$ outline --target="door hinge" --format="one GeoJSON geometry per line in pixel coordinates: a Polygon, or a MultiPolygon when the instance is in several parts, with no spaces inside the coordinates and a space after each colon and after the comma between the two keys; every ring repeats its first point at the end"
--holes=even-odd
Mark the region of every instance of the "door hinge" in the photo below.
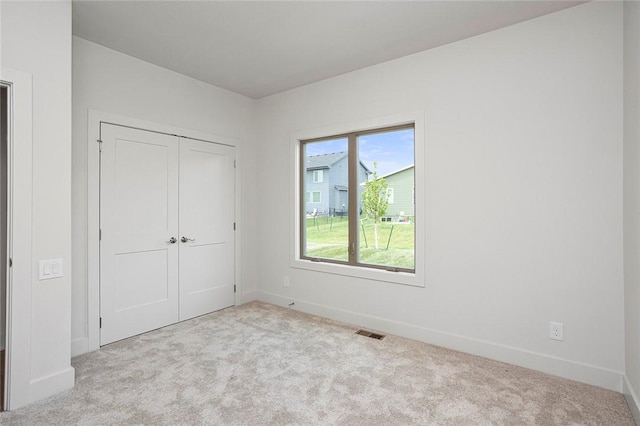
{"type": "Polygon", "coordinates": [[[234,221],[233,228],[235,232],[236,229],[236,224],[234,221]]]}
{"type": "Polygon", "coordinates": [[[9,267],[12,267],[12,258],[9,258],[9,262],[7,263],[9,263],[9,267]]]}
{"type": "Polygon", "coordinates": [[[100,316],[99,321],[99,327],[101,330],[102,326],[102,319],[100,316]]]}
{"type": "Polygon", "coordinates": [[[102,142],[101,140],[97,140],[97,141],[99,145],[99,152],[102,152],[102,142]]]}
{"type": "Polygon", "coordinates": [[[99,230],[99,238],[100,242],[102,238],[102,232],[100,228],[99,230]]]}
{"type": "Polygon", "coordinates": [[[234,285],[234,292],[235,294],[237,289],[235,283],[234,285]]]}

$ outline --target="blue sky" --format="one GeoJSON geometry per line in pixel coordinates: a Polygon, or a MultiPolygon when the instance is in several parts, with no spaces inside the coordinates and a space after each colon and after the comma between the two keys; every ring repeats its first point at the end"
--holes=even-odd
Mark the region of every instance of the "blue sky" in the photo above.
{"type": "MultiPolygon", "coordinates": [[[[358,141],[360,160],[373,171],[373,162],[377,161],[377,172],[379,176],[382,176],[410,165],[414,163],[414,129],[404,129],[383,133],[369,134],[359,137],[358,141]]],[[[338,152],[347,151],[347,138],[339,139],[306,144],[306,155],[310,156],[338,152]]]]}

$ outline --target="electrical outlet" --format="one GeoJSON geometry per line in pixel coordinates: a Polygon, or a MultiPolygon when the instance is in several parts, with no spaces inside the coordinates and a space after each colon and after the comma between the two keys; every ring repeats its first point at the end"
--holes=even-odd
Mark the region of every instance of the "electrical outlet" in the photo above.
{"type": "Polygon", "coordinates": [[[283,279],[283,286],[285,287],[289,287],[290,285],[290,280],[288,276],[284,276],[283,279]]]}
{"type": "Polygon", "coordinates": [[[563,335],[563,325],[562,323],[550,322],[550,331],[549,329],[550,336],[549,334],[550,339],[555,340],[563,341],[564,340],[563,335]]]}

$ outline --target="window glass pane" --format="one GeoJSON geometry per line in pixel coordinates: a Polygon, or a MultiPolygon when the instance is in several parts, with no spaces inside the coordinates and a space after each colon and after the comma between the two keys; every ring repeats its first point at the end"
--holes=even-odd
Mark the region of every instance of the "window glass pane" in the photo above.
{"type": "Polygon", "coordinates": [[[360,210],[358,253],[358,262],[400,268],[415,268],[415,252],[414,169],[414,128],[360,135],[357,139],[359,166],[358,177],[359,186],[358,193],[358,203],[360,210]]]}
{"type": "Polygon", "coordinates": [[[302,183],[303,189],[306,194],[302,214],[303,227],[302,256],[321,258],[344,261],[348,261],[348,237],[349,233],[348,214],[348,138],[343,138],[313,142],[306,142],[302,145],[303,155],[303,169],[302,183]]]}

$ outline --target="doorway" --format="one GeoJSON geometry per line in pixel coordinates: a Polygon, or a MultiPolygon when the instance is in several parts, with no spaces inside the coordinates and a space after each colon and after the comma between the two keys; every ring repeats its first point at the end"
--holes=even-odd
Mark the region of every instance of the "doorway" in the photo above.
{"type": "Polygon", "coordinates": [[[32,75],[3,67],[0,70],[0,248],[0,293],[4,299],[0,301],[0,339],[4,352],[4,362],[0,364],[3,377],[1,381],[3,395],[1,399],[4,410],[14,410],[38,398],[40,389],[31,382],[31,304],[32,260],[33,164],[32,75]]]}
{"type": "Polygon", "coordinates": [[[5,356],[7,329],[7,275],[8,253],[8,217],[7,213],[8,171],[9,103],[9,90],[7,86],[0,85],[0,411],[5,411],[6,381],[6,356],[5,356]]]}

